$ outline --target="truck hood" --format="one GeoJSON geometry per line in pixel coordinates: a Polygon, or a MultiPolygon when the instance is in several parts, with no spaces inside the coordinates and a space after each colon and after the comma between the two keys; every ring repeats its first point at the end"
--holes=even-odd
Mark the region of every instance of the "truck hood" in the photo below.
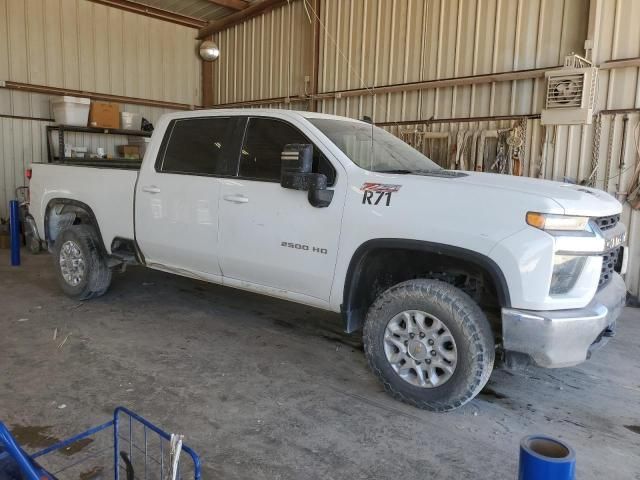
{"type": "Polygon", "coordinates": [[[590,216],[594,217],[618,214],[622,211],[622,205],[614,197],[603,191],[579,185],[559,182],[507,175],[473,172],[466,172],[467,176],[450,179],[453,182],[495,189],[514,191],[544,197],[554,201],[562,207],[566,215],[590,216]]]}

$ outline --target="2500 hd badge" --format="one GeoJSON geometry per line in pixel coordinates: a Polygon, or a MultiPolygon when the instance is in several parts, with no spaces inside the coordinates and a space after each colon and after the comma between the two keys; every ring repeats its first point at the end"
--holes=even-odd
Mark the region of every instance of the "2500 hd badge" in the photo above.
{"type": "Polygon", "coordinates": [[[298,250],[306,251],[310,251],[315,253],[326,254],[328,253],[328,250],[325,248],[290,242],[285,242],[281,242],[281,246],[298,250]]]}

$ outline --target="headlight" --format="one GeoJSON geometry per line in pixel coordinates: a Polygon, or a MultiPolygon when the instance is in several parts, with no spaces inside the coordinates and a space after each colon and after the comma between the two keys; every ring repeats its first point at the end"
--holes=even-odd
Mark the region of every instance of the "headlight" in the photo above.
{"type": "Polygon", "coordinates": [[[587,260],[587,256],[578,256],[554,255],[554,265],[549,294],[554,295],[565,294],[571,290],[575,284],[587,260]]]}
{"type": "Polygon", "coordinates": [[[591,231],[589,224],[590,217],[574,216],[551,214],[547,214],[535,212],[528,212],[526,216],[526,222],[531,226],[547,231],[591,231]]]}

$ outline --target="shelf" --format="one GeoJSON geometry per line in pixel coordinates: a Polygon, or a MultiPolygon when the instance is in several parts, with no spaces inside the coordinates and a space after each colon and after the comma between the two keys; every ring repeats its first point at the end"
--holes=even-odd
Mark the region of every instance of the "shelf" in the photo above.
{"type": "Polygon", "coordinates": [[[46,128],[49,130],[62,130],[66,132],[92,133],[99,134],[106,134],[117,135],[132,136],[151,137],[152,132],[137,130],[116,129],[89,127],[85,127],[66,125],[51,125],[46,128]]]}
{"type": "Polygon", "coordinates": [[[69,163],[80,164],[88,166],[94,166],[120,168],[139,168],[142,160],[131,160],[123,158],[103,159],[80,158],[68,157],[61,160],[53,155],[52,140],[50,132],[57,131],[57,143],[59,154],[64,148],[64,135],[69,132],[99,134],[146,137],[151,137],[152,132],[137,130],[114,129],[104,128],[85,127],[59,124],[54,125],[47,125],[46,130],[47,140],[48,162],[69,163]],[[107,165],[103,162],[112,162],[107,165]],[[114,162],[119,163],[116,166],[114,162]]]}

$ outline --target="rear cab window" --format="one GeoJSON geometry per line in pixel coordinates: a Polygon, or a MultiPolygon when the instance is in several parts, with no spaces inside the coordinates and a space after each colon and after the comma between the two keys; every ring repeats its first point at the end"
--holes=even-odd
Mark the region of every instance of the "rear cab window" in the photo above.
{"type": "Polygon", "coordinates": [[[155,167],[157,172],[192,175],[215,176],[233,176],[236,172],[237,153],[239,146],[239,135],[233,135],[241,122],[239,118],[229,117],[201,117],[199,118],[184,118],[173,120],[168,126],[155,167]]]}

